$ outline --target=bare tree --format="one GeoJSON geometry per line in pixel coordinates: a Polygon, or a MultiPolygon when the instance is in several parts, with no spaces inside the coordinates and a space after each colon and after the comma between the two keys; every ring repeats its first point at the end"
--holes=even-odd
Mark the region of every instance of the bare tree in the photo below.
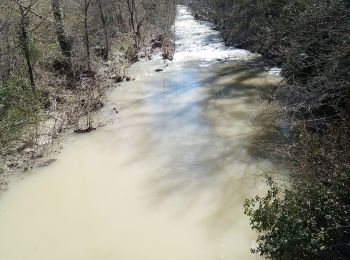
{"type": "Polygon", "coordinates": [[[9,79],[11,74],[12,68],[11,60],[9,56],[11,52],[11,44],[10,37],[11,39],[10,30],[10,17],[12,16],[13,10],[10,10],[6,16],[5,17],[5,18],[0,20],[0,34],[3,36],[1,40],[4,40],[3,45],[0,45],[0,55],[1,65],[2,69],[0,70],[2,83],[7,82],[9,79]]]}
{"type": "Polygon", "coordinates": [[[103,0],[97,0],[97,2],[99,9],[100,18],[103,26],[104,36],[105,45],[105,49],[103,55],[104,53],[104,59],[108,59],[109,55],[109,48],[110,50],[109,43],[109,39],[107,23],[103,8],[103,0]]]}
{"type": "Polygon", "coordinates": [[[61,0],[52,0],[52,6],[53,14],[55,22],[56,35],[61,49],[62,54],[65,58],[64,66],[67,73],[67,77],[68,81],[67,84],[70,86],[74,83],[75,79],[73,68],[72,59],[72,44],[71,40],[67,34],[64,23],[63,14],[63,10],[61,0]]]}
{"type": "Polygon", "coordinates": [[[30,21],[29,18],[29,11],[31,8],[33,3],[31,0],[28,6],[24,6],[21,2],[17,1],[16,2],[18,5],[20,16],[20,21],[19,25],[20,31],[19,33],[20,37],[20,43],[22,51],[26,61],[28,74],[30,82],[31,85],[33,90],[35,90],[35,83],[34,79],[33,66],[31,61],[30,48],[29,46],[30,42],[28,31],[30,21]]]}
{"type": "Polygon", "coordinates": [[[87,69],[89,73],[92,71],[91,62],[91,56],[90,43],[90,39],[88,22],[89,10],[92,0],[84,0],[83,3],[84,24],[84,28],[85,42],[86,53],[87,69]]]}
{"type": "Polygon", "coordinates": [[[52,5],[53,13],[55,21],[56,32],[57,38],[61,48],[62,53],[71,63],[72,51],[72,44],[66,32],[63,17],[62,5],[61,0],[52,0],[52,5]]]}
{"type": "Polygon", "coordinates": [[[137,38],[136,29],[137,31],[136,26],[137,13],[135,2],[135,0],[126,0],[129,13],[129,17],[131,26],[131,28],[135,41],[136,46],[138,47],[139,45],[138,36],[137,38]]]}

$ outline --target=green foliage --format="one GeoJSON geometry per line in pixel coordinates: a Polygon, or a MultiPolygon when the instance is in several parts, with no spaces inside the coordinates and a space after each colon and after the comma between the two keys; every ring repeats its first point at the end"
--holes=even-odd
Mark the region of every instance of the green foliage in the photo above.
{"type": "Polygon", "coordinates": [[[42,59],[43,54],[41,49],[33,42],[30,42],[29,47],[29,51],[31,59],[31,60],[34,64],[38,62],[42,59]]]}
{"type": "Polygon", "coordinates": [[[287,189],[280,189],[269,177],[268,180],[269,189],[266,196],[245,201],[245,213],[250,217],[252,228],[259,232],[257,248],[252,249],[253,253],[258,253],[273,259],[349,259],[350,255],[350,195],[348,192],[349,176],[346,174],[340,174],[325,182],[317,178],[312,178],[307,181],[299,179],[294,181],[291,187],[287,189]]]}
{"type": "Polygon", "coordinates": [[[19,138],[27,127],[37,125],[40,120],[41,104],[41,96],[40,92],[34,92],[30,86],[30,85],[23,81],[9,81],[8,83],[0,88],[0,145],[5,148],[10,142],[19,138]]]}
{"type": "Polygon", "coordinates": [[[350,255],[350,196],[349,192],[350,180],[350,140],[345,133],[349,128],[348,124],[334,126],[325,132],[317,133],[298,128],[291,131],[288,136],[282,134],[262,139],[261,147],[264,148],[264,155],[283,163],[290,171],[287,189],[282,188],[268,178],[269,191],[266,195],[247,200],[245,206],[245,212],[251,221],[251,225],[258,233],[258,246],[252,251],[274,259],[349,259],[350,255]],[[278,152],[277,158],[272,156],[278,152]]]}

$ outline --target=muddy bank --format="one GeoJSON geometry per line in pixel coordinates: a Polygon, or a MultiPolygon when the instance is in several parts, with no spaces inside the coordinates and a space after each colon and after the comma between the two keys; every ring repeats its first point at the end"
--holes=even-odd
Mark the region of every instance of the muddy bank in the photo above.
{"type": "MultiPolygon", "coordinates": [[[[116,40],[112,45],[108,60],[101,60],[95,64],[96,72],[92,77],[82,75],[82,77],[75,89],[66,88],[62,77],[53,78],[50,82],[50,87],[45,88],[45,104],[40,116],[41,117],[40,124],[29,127],[24,133],[20,139],[14,141],[0,151],[0,191],[5,190],[7,187],[9,177],[18,172],[28,172],[34,168],[50,165],[61,149],[61,145],[71,133],[81,134],[88,133],[106,124],[107,119],[100,117],[101,110],[104,106],[106,102],[106,93],[107,89],[114,88],[118,83],[134,81],[136,76],[128,71],[129,67],[139,60],[144,61],[161,58],[168,58],[172,59],[174,52],[174,39],[170,37],[149,35],[138,51],[126,36],[116,40]]],[[[112,107],[115,113],[119,112],[116,107],[112,107]]]]}
{"type": "Polygon", "coordinates": [[[131,63],[126,59],[124,53],[115,50],[111,55],[111,59],[101,63],[97,73],[93,78],[82,78],[81,83],[76,89],[72,90],[60,87],[47,89],[47,102],[48,106],[41,113],[41,123],[26,130],[21,139],[14,142],[7,147],[2,149],[0,157],[0,191],[6,190],[9,177],[18,172],[26,173],[36,167],[44,167],[53,163],[67,137],[73,132],[79,132],[84,133],[87,128],[95,129],[105,124],[104,120],[97,116],[105,104],[105,91],[109,88],[114,87],[116,83],[135,79],[127,74],[127,70],[131,63]]]}

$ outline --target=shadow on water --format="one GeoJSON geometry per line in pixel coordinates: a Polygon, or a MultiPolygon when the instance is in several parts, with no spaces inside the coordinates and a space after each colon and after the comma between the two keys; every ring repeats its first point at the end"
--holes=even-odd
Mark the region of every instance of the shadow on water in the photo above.
{"type": "Polygon", "coordinates": [[[169,81],[165,81],[164,89],[162,93],[153,96],[147,102],[163,102],[161,112],[154,114],[156,118],[153,130],[158,138],[154,145],[164,152],[169,151],[172,155],[172,159],[167,161],[167,171],[151,179],[145,186],[149,188],[151,182],[153,188],[150,194],[156,194],[156,198],[152,198],[153,203],[161,205],[181,193],[185,198],[177,214],[182,215],[190,214],[191,207],[211,193],[212,210],[203,223],[219,235],[234,226],[239,225],[243,209],[243,202],[250,192],[255,190],[260,180],[259,176],[264,170],[264,162],[247,151],[249,146],[250,121],[256,111],[260,91],[274,85],[274,81],[268,79],[267,71],[264,66],[256,66],[254,62],[240,63],[217,64],[213,68],[196,71],[184,70],[178,75],[173,75],[169,81]],[[183,102],[177,107],[173,103],[187,95],[200,96],[193,101],[183,102]],[[220,133],[221,129],[225,129],[224,133],[220,133]],[[187,131],[187,126],[192,127],[187,131]]]}
{"type": "Polygon", "coordinates": [[[140,147],[140,151],[124,163],[128,165],[145,160],[145,155],[152,156],[158,156],[160,161],[164,161],[163,171],[144,182],[144,190],[148,191],[150,203],[158,207],[171,202],[175,198],[181,197],[181,205],[174,208],[179,216],[191,215],[196,209],[195,205],[206,199],[210,208],[201,222],[212,235],[221,236],[237,228],[242,221],[243,205],[245,199],[256,192],[262,179],[260,175],[266,168],[265,161],[260,159],[259,155],[252,152],[251,140],[249,136],[251,132],[251,121],[256,114],[259,101],[259,93],[274,85],[276,81],[269,79],[268,70],[260,58],[248,61],[234,61],[219,63],[206,67],[199,67],[192,64],[177,71],[171,71],[160,74],[158,78],[149,78],[147,85],[157,85],[156,89],[152,88],[149,92],[142,85],[143,96],[127,106],[139,106],[147,108],[144,112],[131,115],[135,119],[129,118],[130,124],[125,124],[124,128],[138,129],[143,132],[149,143],[149,149],[140,147]],[[143,123],[147,117],[152,123],[148,125],[143,123]]]}

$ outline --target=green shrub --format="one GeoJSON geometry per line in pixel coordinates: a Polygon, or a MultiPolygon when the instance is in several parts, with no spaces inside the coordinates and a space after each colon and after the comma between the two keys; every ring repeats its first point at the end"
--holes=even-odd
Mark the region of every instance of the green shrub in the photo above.
{"type": "Polygon", "coordinates": [[[41,93],[38,91],[33,91],[30,85],[23,81],[11,81],[0,88],[0,146],[5,147],[13,141],[21,137],[24,132],[24,130],[31,126],[36,126],[40,120],[41,104],[41,93]]]}
{"type": "Polygon", "coordinates": [[[33,42],[30,42],[29,45],[29,51],[31,59],[31,60],[33,63],[34,64],[38,63],[42,58],[43,57],[43,53],[41,49],[33,42]]]}
{"type": "Polygon", "coordinates": [[[269,178],[268,180],[269,190],[266,196],[245,201],[245,213],[250,217],[252,228],[259,232],[258,241],[258,246],[251,251],[273,259],[349,259],[350,255],[350,195],[348,191],[349,178],[348,174],[343,174],[335,175],[334,177],[325,183],[316,178],[310,179],[308,181],[302,180],[294,181],[291,187],[287,189],[278,188],[276,184],[269,178]]]}

